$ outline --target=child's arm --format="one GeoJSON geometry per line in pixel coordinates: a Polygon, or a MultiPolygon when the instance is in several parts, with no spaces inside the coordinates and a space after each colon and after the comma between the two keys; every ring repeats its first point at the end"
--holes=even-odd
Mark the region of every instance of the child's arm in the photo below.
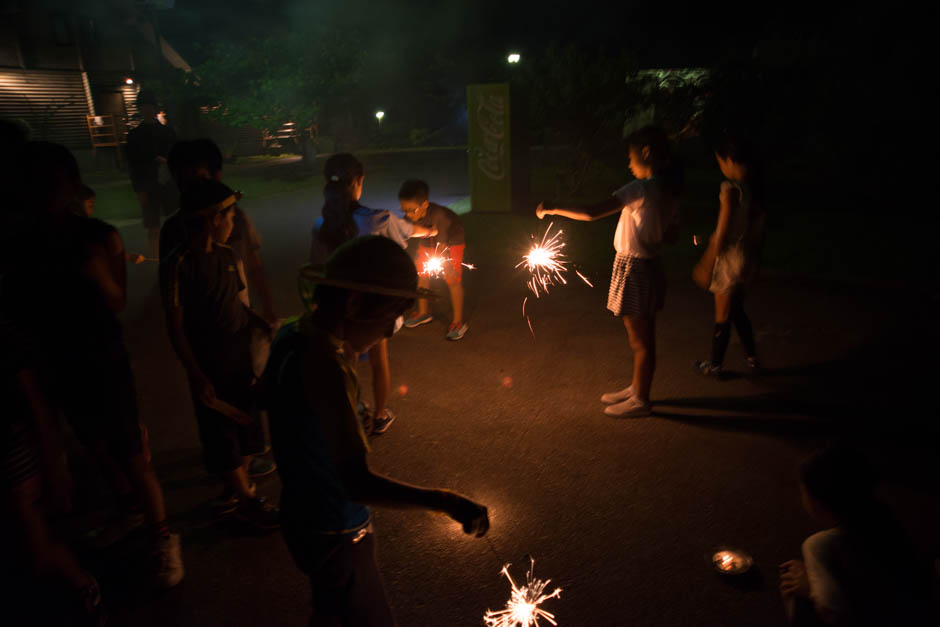
{"type": "Polygon", "coordinates": [[[214,387],[202,371],[192,351],[184,332],[183,321],[183,308],[179,306],[166,309],[166,319],[168,331],[173,348],[185,369],[195,395],[206,405],[210,406],[215,402],[216,398],[214,387]]]}
{"type": "Polygon", "coordinates": [[[438,231],[436,227],[427,227],[415,224],[411,233],[410,237],[415,238],[423,238],[434,237],[438,235],[438,231]]]}
{"type": "Polygon", "coordinates": [[[540,220],[549,215],[555,215],[579,221],[593,221],[601,219],[620,212],[624,206],[623,202],[615,196],[612,196],[605,201],[593,205],[581,207],[559,208],[558,207],[550,208],[545,207],[543,202],[539,204],[535,213],[540,220]]]}
{"type": "Polygon", "coordinates": [[[253,250],[248,253],[247,265],[247,272],[252,275],[252,282],[256,289],[261,300],[263,315],[267,322],[273,325],[277,320],[277,316],[274,309],[272,292],[264,268],[263,263],[258,250],[253,250]]]}
{"type": "Polygon", "coordinates": [[[101,245],[92,245],[89,250],[89,257],[82,267],[81,274],[96,285],[110,310],[115,313],[120,313],[126,307],[126,277],[120,274],[116,276],[111,257],[108,251],[101,245]]]}
{"type": "Polygon", "coordinates": [[[248,285],[246,277],[244,262],[240,259],[237,259],[236,265],[240,279],[244,288],[238,292],[238,298],[246,307],[250,309],[250,298],[248,290],[248,285]]]}
{"type": "Polygon", "coordinates": [[[355,461],[348,461],[338,465],[340,476],[349,498],[355,502],[382,507],[401,509],[420,509],[442,512],[461,524],[465,533],[481,537],[485,534],[489,527],[487,508],[451,491],[418,487],[376,474],[369,469],[364,456],[355,461]]]}
{"type": "Polygon", "coordinates": [[[723,248],[730,223],[731,213],[733,204],[738,202],[738,193],[736,188],[729,181],[725,181],[721,184],[720,195],[720,211],[714,237],[714,246],[719,252],[723,248]]]}

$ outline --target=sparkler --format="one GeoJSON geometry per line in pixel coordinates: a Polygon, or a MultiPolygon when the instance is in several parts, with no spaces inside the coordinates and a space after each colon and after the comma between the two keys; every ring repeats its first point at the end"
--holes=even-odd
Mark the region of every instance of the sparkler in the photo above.
{"type": "MultiPolygon", "coordinates": [[[[422,262],[422,266],[419,274],[432,278],[439,278],[444,274],[448,265],[453,262],[448,253],[449,248],[439,249],[440,244],[437,244],[433,253],[428,253],[425,260],[422,262]]],[[[474,271],[475,267],[473,264],[461,263],[462,266],[474,271]]]]}
{"type": "Polygon", "coordinates": [[[539,627],[539,619],[544,619],[553,625],[557,625],[554,615],[540,608],[539,605],[548,599],[560,597],[561,588],[557,588],[550,594],[543,593],[551,580],[542,581],[534,577],[534,558],[530,557],[530,566],[526,576],[525,585],[518,586],[509,574],[509,563],[503,567],[501,573],[507,578],[511,585],[511,596],[505,609],[496,611],[487,610],[483,620],[488,627],[539,627]]]}
{"type": "Polygon", "coordinates": [[[562,273],[567,271],[566,265],[567,261],[562,251],[566,244],[559,239],[564,231],[560,230],[551,237],[548,237],[554,223],[550,223],[544,234],[540,243],[533,246],[516,266],[517,268],[524,264],[531,275],[527,285],[537,298],[541,295],[538,289],[547,294],[549,286],[554,285],[556,281],[566,284],[562,273]]]}
{"type": "MultiPolygon", "coordinates": [[[[560,230],[553,235],[549,236],[554,223],[550,223],[539,243],[531,247],[529,251],[515,267],[524,265],[531,275],[527,285],[537,298],[541,296],[539,292],[547,294],[550,286],[560,283],[563,285],[567,283],[563,275],[568,269],[568,260],[562,251],[566,243],[560,238],[564,231],[560,230]]],[[[576,274],[587,284],[593,287],[586,277],[576,270],[576,274]]]]}

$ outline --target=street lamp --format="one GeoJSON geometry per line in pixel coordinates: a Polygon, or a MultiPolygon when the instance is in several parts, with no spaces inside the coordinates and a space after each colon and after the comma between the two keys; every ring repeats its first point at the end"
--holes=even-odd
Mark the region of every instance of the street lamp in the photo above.
{"type": "Polygon", "coordinates": [[[521,56],[520,54],[516,53],[512,53],[508,55],[507,59],[508,63],[512,64],[516,64],[520,62],[521,56]]]}
{"type": "Polygon", "coordinates": [[[376,119],[380,122],[382,121],[386,113],[382,110],[378,110],[375,114],[376,119]]]}
{"type": "Polygon", "coordinates": [[[133,78],[127,77],[124,82],[125,82],[126,85],[132,85],[134,82],[133,78]]]}

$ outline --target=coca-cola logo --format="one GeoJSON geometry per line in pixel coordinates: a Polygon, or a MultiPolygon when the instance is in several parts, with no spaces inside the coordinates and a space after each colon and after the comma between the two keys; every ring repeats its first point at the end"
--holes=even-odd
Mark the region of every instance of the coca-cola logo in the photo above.
{"type": "Polygon", "coordinates": [[[505,128],[506,104],[504,96],[491,94],[477,98],[477,122],[482,135],[482,144],[477,150],[478,168],[490,179],[498,181],[505,179],[505,171],[504,167],[505,159],[505,128]]]}

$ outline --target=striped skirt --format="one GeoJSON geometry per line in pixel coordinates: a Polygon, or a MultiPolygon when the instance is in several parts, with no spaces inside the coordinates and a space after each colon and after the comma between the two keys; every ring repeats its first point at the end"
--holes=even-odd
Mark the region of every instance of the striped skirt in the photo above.
{"type": "Polygon", "coordinates": [[[661,258],[644,258],[617,253],[614,263],[608,297],[607,308],[617,317],[628,316],[642,318],[651,318],[664,307],[666,289],[666,278],[661,258]]]}

